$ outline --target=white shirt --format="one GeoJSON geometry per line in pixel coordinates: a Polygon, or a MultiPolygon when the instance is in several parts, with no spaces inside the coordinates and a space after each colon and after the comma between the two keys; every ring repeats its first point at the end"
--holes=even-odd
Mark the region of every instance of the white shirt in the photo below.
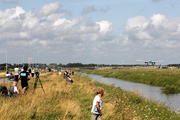
{"type": "Polygon", "coordinates": [[[10,76],[10,74],[6,74],[6,77],[10,76]]]}
{"type": "Polygon", "coordinates": [[[15,75],[19,75],[19,68],[15,68],[14,71],[15,71],[15,75]]]}
{"type": "Polygon", "coordinates": [[[100,114],[97,108],[96,103],[96,102],[100,102],[99,103],[100,110],[102,110],[102,103],[101,98],[97,95],[96,95],[93,101],[93,104],[91,112],[92,113],[96,114],[100,114]]]}
{"type": "Polygon", "coordinates": [[[14,88],[14,92],[18,91],[17,87],[15,85],[14,88]]]}
{"type": "Polygon", "coordinates": [[[32,73],[34,73],[34,69],[33,68],[32,73]]]}

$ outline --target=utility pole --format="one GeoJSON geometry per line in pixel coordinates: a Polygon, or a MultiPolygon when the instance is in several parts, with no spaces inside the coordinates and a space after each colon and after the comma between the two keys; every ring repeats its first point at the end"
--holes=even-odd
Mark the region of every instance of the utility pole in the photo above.
{"type": "Polygon", "coordinates": [[[7,72],[7,50],[6,52],[6,74],[7,72]]]}
{"type": "Polygon", "coordinates": [[[23,68],[24,66],[24,56],[27,54],[23,55],[23,68]]]}
{"type": "Polygon", "coordinates": [[[18,54],[16,54],[16,67],[17,65],[18,54]]]}

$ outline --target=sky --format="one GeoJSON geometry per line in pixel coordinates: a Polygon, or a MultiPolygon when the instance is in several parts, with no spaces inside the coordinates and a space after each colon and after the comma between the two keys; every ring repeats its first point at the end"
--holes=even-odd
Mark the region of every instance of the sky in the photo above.
{"type": "Polygon", "coordinates": [[[60,63],[64,64],[71,63],[79,63],[88,64],[92,63],[99,64],[143,64],[143,61],[153,60],[154,61],[164,61],[156,64],[176,64],[180,63],[180,4],[180,0],[0,0],[0,63],[6,63],[6,50],[7,52],[7,62],[12,64],[16,63],[20,64],[24,62],[28,63],[31,57],[31,63],[60,63]]]}

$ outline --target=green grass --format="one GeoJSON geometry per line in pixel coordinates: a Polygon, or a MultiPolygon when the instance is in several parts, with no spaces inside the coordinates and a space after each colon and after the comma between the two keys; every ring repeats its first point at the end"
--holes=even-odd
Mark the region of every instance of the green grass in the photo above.
{"type": "Polygon", "coordinates": [[[85,72],[89,74],[94,74],[101,75],[105,77],[109,77],[121,79],[135,82],[148,84],[158,86],[164,87],[166,86],[170,86],[165,88],[167,90],[171,90],[171,92],[179,92],[180,90],[180,69],[176,69],[172,70],[168,69],[122,69],[118,70],[80,70],[81,72],[85,72]]]}
{"type": "Polygon", "coordinates": [[[96,86],[100,86],[106,90],[110,94],[106,94],[103,99],[105,103],[109,102],[113,104],[111,105],[114,106],[114,110],[115,110],[113,119],[134,119],[132,118],[147,120],[153,119],[168,120],[175,120],[180,119],[180,116],[176,114],[176,113],[169,110],[168,109],[164,104],[165,103],[157,103],[159,102],[149,100],[145,98],[139,93],[138,93],[123,91],[121,88],[108,85],[96,82],[96,86]],[[113,101],[111,100],[112,98],[113,100],[113,101]]]}

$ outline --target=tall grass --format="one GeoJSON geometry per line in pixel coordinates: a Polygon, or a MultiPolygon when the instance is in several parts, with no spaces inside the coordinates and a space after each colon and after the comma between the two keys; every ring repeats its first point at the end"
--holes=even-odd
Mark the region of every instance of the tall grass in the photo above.
{"type": "MultiPolygon", "coordinates": [[[[155,119],[160,119],[164,120],[168,119],[177,120],[180,116],[175,112],[173,112],[167,109],[164,104],[160,104],[154,101],[150,101],[143,97],[139,92],[135,93],[124,91],[120,88],[115,86],[101,83],[99,83],[88,77],[75,73],[75,75],[70,77],[74,80],[74,84],[65,81],[62,76],[59,76],[57,72],[52,72],[54,73],[49,73],[40,75],[40,79],[42,82],[45,91],[45,95],[41,88],[36,88],[35,93],[33,93],[34,78],[29,81],[29,87],[28,91],[26,95],[20,95],[17,97],[0,98],[0,119],[4,120],[9,119],[15,119],[24,120],[28,119],[49,120],[56,120],[54,119],[61,120],[90,120],[91,116],[90,112],[92,107],[93,98],[95,97],[96,93],[95,91],[97,87],[101,87],[105,89],[104,96],[102,97],[103,105],[102,111],[103,113],[102,119],[107,120],[120,120],[127,119],[131,120],[134,119],[141,120],[148,119],[146,120],[155,119]]],[[[5,83],[3,84],[9,88],[10,83],[5,83]]],[[[18,87],[21,91],[20,83],[18,83],[18,87]]],[[[40,86],[39,82],[37,86],[40,86]]]]}
{"type": "MultiPolygon", "coordinates": [[[[41,120],[48,119],[46,120],[53,119],[69,119],[74,118],[72,119],[77,119],[80,117],[80,113],[81,113],[79,105],[80,103],[76,100],[72,100],[72,92],[70,92],[73,86],[62,79],[62,76],[59,76],[55,73],[51,73],[44,75],[40,76],[45,92],[45,95],[43,92],[41,88],[36,88],[34,95],[33,92],[34,79],[30,80],[29,83],[29,88],[27,94],[28,95],[19,95],[18,97],[2,98],[0,100],[1,111],[0,112],[0,119],[43,119],[41,120]]],[[[4,83],[3,85],[7,86],[8,88],[9,84],[10,83],[4,83]]],[[[17,87],[21,89],[20,84],[20,82],[17,87]]],[[[38,82],[38,86],[40,87],[40,85],[38,82]]]]}

